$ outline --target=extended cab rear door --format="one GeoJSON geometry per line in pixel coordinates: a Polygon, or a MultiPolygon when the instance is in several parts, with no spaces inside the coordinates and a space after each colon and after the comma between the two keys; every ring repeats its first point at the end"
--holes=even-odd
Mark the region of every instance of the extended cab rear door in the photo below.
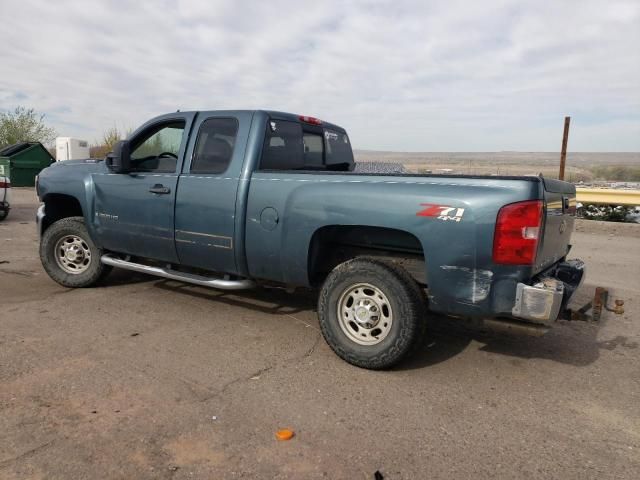
{"type": "Polygon", "coordinates": [[[253,112],[200,112],[193,127],[184,165],[178,184],[175,211],[175,240],[180,264],[221,272],[236,273],[235,251],[238,246],[235,229],[236,199],[253,112]]]}

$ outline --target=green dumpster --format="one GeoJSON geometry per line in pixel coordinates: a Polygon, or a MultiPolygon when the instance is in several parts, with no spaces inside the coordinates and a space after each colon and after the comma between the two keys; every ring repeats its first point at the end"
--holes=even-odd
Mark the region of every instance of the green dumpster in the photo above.
{"type": "Polygon", "coordinates": [[[55,161],[55,160],[42,144],[38,142],[23,142],[8,146],[0,150],[0,168],[8,173],[12,186],[16,187],[27,186],[34,186],[35,182],[35,177],[40,171],[48,166],[55,161]]]}

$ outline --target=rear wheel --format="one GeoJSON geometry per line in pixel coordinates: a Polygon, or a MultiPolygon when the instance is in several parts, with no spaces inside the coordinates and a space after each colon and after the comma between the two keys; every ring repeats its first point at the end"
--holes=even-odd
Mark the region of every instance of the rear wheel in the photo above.
{"type": "Polygon", "coordinates": [[[93,243],[87,231],[82,217],[68,217],[60,220],[52,224],[43,234],[40,245],[40,257],[43,266],[48,275],[54,280],[65,287],[88,287],[93,285],[110,272],[111,268],[101,263],[102,250],[93,243]]]}
{"type": "Polygon", "coordinates": [[[318,307],[319,321],[324,338],[337,355],[351,364],[367,369],[382,369],[391,367],[406,357],[422,341],[425,328],[426,300],[422,290],[413,278],[403,268],[374,258],[357,258],[339,265],[328,275],[321,292],[318,307]]]}

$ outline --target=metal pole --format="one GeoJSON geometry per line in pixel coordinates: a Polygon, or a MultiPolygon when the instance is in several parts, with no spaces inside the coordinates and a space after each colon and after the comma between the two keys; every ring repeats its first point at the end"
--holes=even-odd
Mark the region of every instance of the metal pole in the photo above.
{"type": "Polygon", "coordinates": [[[560,161],[559,179],[564,181],[565,171],[566,155],[568,139],[570,122],[570,117],[566,115],[564,122],[564,127],[562,145],[560,161]]]}

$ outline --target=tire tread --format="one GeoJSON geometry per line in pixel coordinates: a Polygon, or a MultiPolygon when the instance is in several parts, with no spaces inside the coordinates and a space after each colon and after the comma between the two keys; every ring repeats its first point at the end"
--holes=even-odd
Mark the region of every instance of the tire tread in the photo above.
{"type": "Polygon", "coordinates": [[[426,327],[426,298],[421,288],[405,269],[393,263],[373,257],[356,257],[337,266],[328,276],[321,290],[318,305],[318,313],[322,335],[335,353],[347,362],[362,368],[377,370],[389,368],[401,361],[418,348],[422,343],[426,327]],[[381,275],[386,275],[392,288],[400,288],[406,299],[406,309],[403,313],[402,328],[390,347],[375,355],[361,355],[355,350],[349,351],[343,347],[337,336],[342,334],[336,318],[333,323],[329,298],[336,285],[352,275],[381,275]]]}
{"type": "Polygon", "coordinates": [[[42,236],[40,244],[40,257],[42,265],[49,276],[60,285],[71,288],[83,288],[93,286],[106,276],[111,270],[111,268],[101,263],[100,258],[102,251],[93,242],[86,229],[83,217],[66,217],[55,222],[46,230],[42,236]],[[92,251],[92,263],[87,271],[80,274],[69,274],[63,271],[57,264],[54,258],[51,257],[51,250],[56,247],[51,243],[57,241],[57,237],[63,233],[72,233],[81,237],[88,243],[92,251]]]}

